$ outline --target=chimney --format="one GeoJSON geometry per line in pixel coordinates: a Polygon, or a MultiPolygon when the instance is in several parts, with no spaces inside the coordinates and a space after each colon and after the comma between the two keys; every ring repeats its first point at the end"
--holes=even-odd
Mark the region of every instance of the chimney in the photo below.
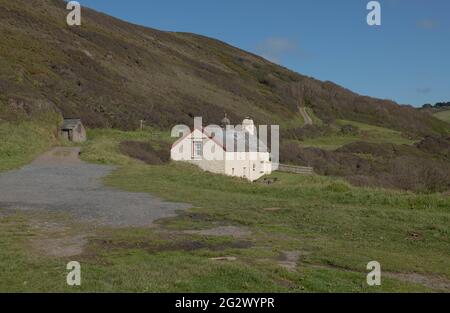
{"type": "Polygon", "coordinates": [[[251,135],[255,135],[256,128],[255,127],[254,123],[252,119],[248,117],[247,117],[243,120],[242,125],[243,130],[247,132],[251,135]]]}

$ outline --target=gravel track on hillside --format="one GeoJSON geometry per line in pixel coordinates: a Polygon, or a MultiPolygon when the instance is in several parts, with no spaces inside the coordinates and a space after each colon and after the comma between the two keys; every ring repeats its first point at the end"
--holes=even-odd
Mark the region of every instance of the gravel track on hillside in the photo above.
{"type": "Polygon", "coordinates": [[[53,212],[70,213],[78,222],[89,222],[101,225],[116,227],[124,227],[135,226],[142,227],[151,226],[154,221],[163,218],[176,216],[176,210],[190,208],[188,204],[166,202],[147,193],[133,193],[103,186],[101,178],[107,176],[115,167],[90,164],[80,161],[78,157],[79,148],[55,148],[40,157],[29,165],[21,169],[0,174],[0,208],[7,209],[32,210],[47,210],[53,212]]]}

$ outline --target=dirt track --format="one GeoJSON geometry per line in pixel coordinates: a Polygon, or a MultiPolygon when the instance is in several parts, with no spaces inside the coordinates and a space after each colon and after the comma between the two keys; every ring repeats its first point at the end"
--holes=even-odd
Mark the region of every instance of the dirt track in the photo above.
{"type": "Polygon", "coordinates": [[[103,186],[101,178],[108,175],[115,167],[89,164],[80,161],[78,157],[79,148],[55,148],[38,158],[32,163],[19,170],[0,174],[0,208],[9,209],[32,210],[48,210],[54,212],[70,213],[79,222],[91,222],[96,224],[116,227],[139,226],[150,226],[155,220],[176,215],[175,210],[190,208],[188,204],[169,203],[145,193],[138,193],[126,192],[103,186]]]}
{"type": "Polygon", "coordinates": [[[309,115],[306,109],[307,108],[301,107],[299,107],[299,111],[303,118],[305,123],[305,125],[313,125],[313,121],[309,115]]]}

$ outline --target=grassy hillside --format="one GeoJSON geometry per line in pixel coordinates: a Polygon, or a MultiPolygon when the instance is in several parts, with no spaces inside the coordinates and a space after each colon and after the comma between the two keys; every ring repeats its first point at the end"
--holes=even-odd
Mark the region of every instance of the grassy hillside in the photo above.
{"type": "Polygon", "coordinates": [[[67,13],[63,0],[0,0],[0,32],[2,36],[0,43],[0,101],[7,103],[11,110],[23,110],[29,114],[35,107],[43,104],[62,111],[65,116],[80,116],[88,126],[136,129],[141,119],[145,119],[149,126],[167,128],[180,123],[192,123],[192,116],[202,115],[207,123],[218,123],[226,110],[234,123],[240,122],[244,116],[251,115],[259,123],[276,123],[295,127],[299,120],[298,105],[303,104],[315,113],[320,120],[346,119],[390,128],[418,135],[433,133],[444,133],[448,127],[445,123],[411,108],[400,106],[390,101],[362,97],[330,82],[322,82],[293,72],[256,56],[213,39],[192,34],[165,32],[129,24],[83,7],[83,23],[81,27],[68,27],[65,23],[67,13]]]}
{"type": "Polygon", "coordinates": [[[82,27],[69,27],[64,23],[67,13],[63,0],[0,0],[0,172],[22,166],[55,144],[61,144],[56,135],[61,116],[80,116],[88,127],[88,141],[81,145],[83,161],[119,166],[104,182],[110,187],[152,194],[171,201],[190,202],[194,207],[149,229],[95,227],[77,222],[70,216],[58,213],[0,211],[0,291],[196,292],[339,292],[450,291],[449,233],[450,140],[441,135],[449,134],[448,115],[440,114],[436,117],[390,101],[363,97],[330,82],[322,82],[299,74],[216,40],[192,34],[165,32],[133,25],[85,8],[82,27]],[[147,165],[126,155],[120,147],[133,147],[133,143],[173,142],[167,130],[176,123],[192,123],[193,116],[202,115],[207,123],[219,122],[225,110],[235,124],[247,115],[254,117],[257,123],[280,124],[284,135],[281,150],[283,162],[313,166],[320,176],[302,176],[275,172],[276,183],[269,185],[205,173],[189,165],[172,162],[161,165],[147,165]],[[65,266],[73,257],[48,254],[51,249],[60,253],[73,246],[83,251],[75,258],[82,263],[82,286],[76,289],[67,287],[65,266]],[[366,285],[366,264],[374,259],[382,264],[382,287],[371,288],[366,285]],[[307,127],[298,111],[298,105],[303,105],[315,124],[307,127]],[[146,119],[145,131],[123,131],[136,129],[141,119],[146,119]],[[223,233],[223,227],[234,229],[236,233],[223,233]],[[216,261],[215,257],[229,257],[228,261],[216,261]],[[216,230],[214,236],[203,231],[216,230]]]}
{"type": "Polygon", "coordinates": [[[305,147],[315,147],[327,150],[334,150],[345,145],[355,142],[362,141],[374,143],[382,143],[403,144],[412,145],[415,141],[404,137],[401,132],[377,126],[357,122],[342,120],[337,120],[336,125],[341,127],[347,125],[355,126],[358,132],[354,134],[344,134],[338,131],[313,138],[308,138],[302,141],[301,145],[305,147]]]}
{"type": "Polygon", "coordinates": [[[57,137],[57,127],[59,123],[59,118],[55,115],[41,115],[39,119],[26,120],[10,122],[4,121],[0,121],[0,172],[7,170],[14,169],[27,164],[40,154],[44,152],[60,140],[57,137]]]}
{"type": "Polygon", "coordinates": [[[445,110],[434,114],[435,117],[439,119],[448,123],[450,123],[450,110],[445,110]]]}

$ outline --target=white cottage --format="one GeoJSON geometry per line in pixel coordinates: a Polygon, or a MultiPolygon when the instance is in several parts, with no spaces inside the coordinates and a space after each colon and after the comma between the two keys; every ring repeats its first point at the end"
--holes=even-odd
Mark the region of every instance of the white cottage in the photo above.
{"type": "Polygon", "coordinates": [[[261,177],[272,173],[272,164],[270,154],[262,141],[257,138],[256,129],[252,120],[247,118],[243,122],[240,130],[218,129],[215,131],[204,129],[195,129],[191,132],[174,143],[171,150],[171,159],[175,161],[184,161],[198,166],[202,169],[209,172],[231,176],[244,178],[254,182],[261,177]]]}

